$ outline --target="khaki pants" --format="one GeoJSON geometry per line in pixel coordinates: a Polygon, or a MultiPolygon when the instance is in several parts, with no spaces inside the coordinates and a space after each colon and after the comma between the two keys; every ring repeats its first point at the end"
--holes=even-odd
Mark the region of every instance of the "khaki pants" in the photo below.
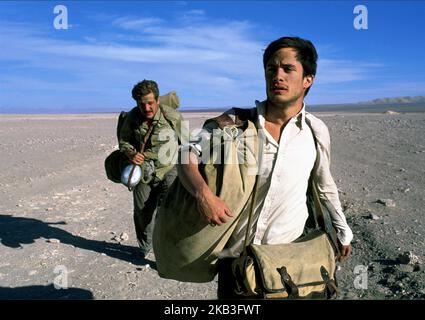
{"type": "Polygon", "coordinates": [[[177,175],[177,169],[175,167],[166,174],[163,181],[157,182],[152,182],[148,184],[140,183],[137,185],[133,192],[134,206],[134,215],[133,215],[137,239],[141,250],[141,254],[144,255],[148,253],[152,248],[152,238],[155,216],[158,208],[161,204],[170,186],[173,182],[177,175]]]}

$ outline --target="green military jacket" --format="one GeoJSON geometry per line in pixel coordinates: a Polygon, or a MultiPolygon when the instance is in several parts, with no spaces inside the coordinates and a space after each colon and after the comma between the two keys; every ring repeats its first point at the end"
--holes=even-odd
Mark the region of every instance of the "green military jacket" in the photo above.
{"type": "MultiPolygon", "coordinates": [[[[145,159],[142,165],[142,169],[147,169],[148,162],[153,162],[154,168],[154,177],[155,181],[162,181],[164,177],[173,167],[177,160],[179,141],[181,134],[182,116],[174,109],[166,105],[161,104],[153,119],[152,124],[153,128],[150,135],[147,140],[143,154],[145,159]]],[[[149,124],[144,120],[140,109],[136,106],[127,114],[119,134],[119,148],[121,152],[127,155],[132,155],[140,151],[141,145],[149,129],[149,124]]]]}

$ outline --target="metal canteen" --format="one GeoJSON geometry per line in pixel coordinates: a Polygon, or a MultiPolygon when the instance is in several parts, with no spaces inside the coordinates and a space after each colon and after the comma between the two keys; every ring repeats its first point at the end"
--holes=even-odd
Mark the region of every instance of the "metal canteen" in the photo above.
{"type": "Polygon", "coordinates": [[[132,164],[127,165],[122,172],[121,177],[121,182],[129,188],[129,190],[133,189],[136,185],[137,186],[141,179],[142,173],[141,167],[138,165],[132,164]]]}

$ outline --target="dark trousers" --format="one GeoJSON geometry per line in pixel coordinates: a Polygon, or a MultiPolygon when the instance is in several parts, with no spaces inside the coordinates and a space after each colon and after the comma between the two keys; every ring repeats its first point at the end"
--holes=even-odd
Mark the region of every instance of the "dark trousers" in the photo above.
{"type": "Polygon", "coordinates": [[[232,273],[231,266],[232,262],[236,259],[232,258],[218,259],[218,280],[217,297],[219,300],[236,299],[240,299],[243,297],[235,295],[235,279],[232,273]]]}
{"type": "Polygon", "coordinates": [[[159,182],[152,182],[148,184],[139,183],[133,191],[134,207],[134,212],[133,216],[134,220],[136,235],[142,254],[147,254],[152,248],[152,237],[156,212],[167,192],[169,187],[177,176],[177,171],[175,167],[167,173],[163,180],[159,182]]]}

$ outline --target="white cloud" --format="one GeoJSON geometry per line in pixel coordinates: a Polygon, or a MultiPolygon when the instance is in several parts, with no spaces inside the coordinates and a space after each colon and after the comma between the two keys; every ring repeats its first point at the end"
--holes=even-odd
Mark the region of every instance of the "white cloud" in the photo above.
{"type": "Polygon", "coordinates": [[[189,24],[195,24],[200,23],[207,20],[206,12],[203,10],[190,10],[178,15],[178,19],[180,23],[188,25],[189,24]]]}
{"type": "Polygon", "coordinates": [[[196,10],[191,10],[186,12],[185,14],[190,15],[199,16],[203,16],[205,15],[205,11],[204,10],[194,9],[196,10]]]}
{"type": "Polygon", "coordinates": [[[358,61],[340,60],[334,59],[319,59],[318,64],[316,79],[316,85],[321,85],[337,83],[358,81],[366,79],[373,74],[375,74],[375,70],[378,70],[384,66],[380,64],[358,61]]]}
{"type": "MultiPolygon", "coordinates": [[[[192,69],[198,68],[206,72],[216,73],[219,69],[226,76],[232,75],[237,76],[247,76],[251,77],[255,74],[261,74],[261,54],[262,44],[253,40],[249,39],[251,26],[245,22],[230,22],[225,25],[216,26],[208,24],[200,26],[184,26],[179,28],[151,26],[139,31],[144,43],[130,44],[112,43],[108,44],[96,42],[94,37],[82,38],[86,41],[67,41],[32,35],[31,33],[23,34],[18,38],[8,40],[14,44],[16,51],[24,46],[27,51],[70,58],[71,57],[105,59],[141,63],[154,63],[160,65],[180,64],[184,65],[189,64],[192,69]]],[[[127,25],[135,25],[138,20],[130,20],[126,19],[119,21],[127,25]]],[[[11,51],[9,55],[15,55],[11,51]]],[[[191,72],[189,68],[187,72],[191,72]]]]}
{"type": "Polygon", "coordinates": [[[147,26],[150,26],[162,23],[163,21],[162,19],[156,18],[142,18],[134,19],[126,17],[121,17],[113,20],[112,23],[114,25],[124,29],[134,30],[138,30],[147,26]]]}
{"type": "MultiPolygon", "coordinates": [[[[124,104],[129,102],[129,89],[135,82],[144,78],[157,80],[163,91],[176,89],[182,97],[183,105],[189,107],[243,105],[252,105],[254,99],[264,98],[264,85],[262,63],[262,51],[267,43],[254,38],[256,26],[248,21],[226,21],[212,22],[202,18],[191,24],[184,21],[180,24],[170,25],[169,21],[164,21],[158,18],[138,18],[110,16],[99,14],[98,19],[110,19],[117,30],[110,35],[91,33],[71,40],[58,37],[59,33],[44,32],[35,26],[0,23],[0,43],[7,44],[0,52],[0,72],[5,65],[9,74],[3,74],[1,78],[6,82],[9,90],[19,90],[19,78],[23,82],[28,78],[34,90],[55,90],[72,98],[78,87],[84,88],[90,106],[90,99],[102,100],[107,98],[98,95],[106,91],[109,95],[105,105],[111,101],[110,95],[114,93],[123,97],[115,100],[124,104]],[[109,39],[107,43],[97,39],[109,39]],[[60,82],[54,79],[60,75],[60,82]]],[[[350,83],[366,79],[382,66],[366,62],[350,61],[324,58],[319,60],[317,79],[311,95],[327,91],[326,86],[341,83],[350,83]]],[[[206,14],[202,11],[187,11],[186,16],[206,18],[206,14]]]]}

